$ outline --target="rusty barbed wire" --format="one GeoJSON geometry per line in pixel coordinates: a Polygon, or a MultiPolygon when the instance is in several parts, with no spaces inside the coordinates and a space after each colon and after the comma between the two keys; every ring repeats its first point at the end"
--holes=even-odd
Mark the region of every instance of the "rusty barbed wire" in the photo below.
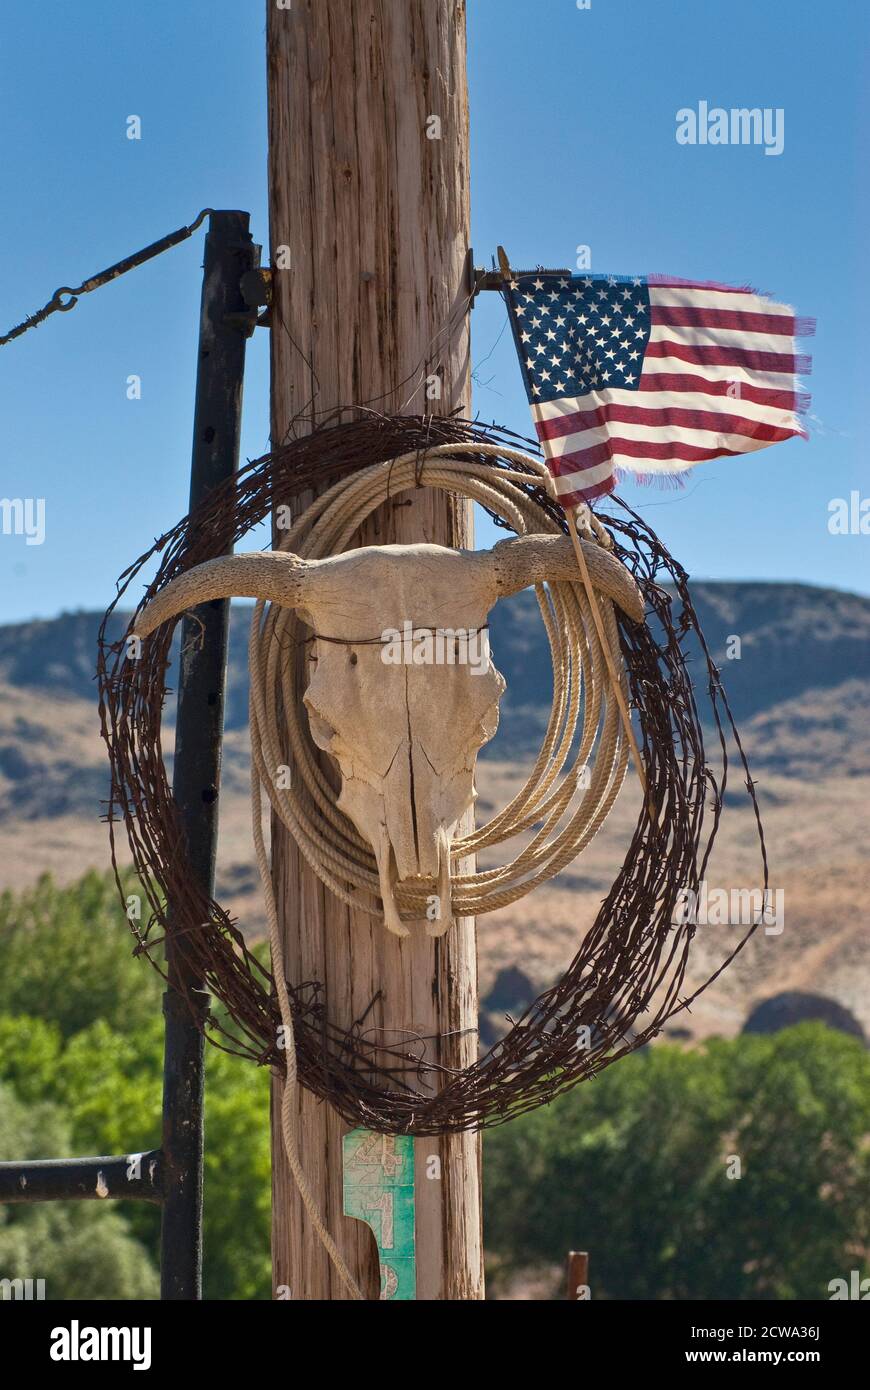
{"type": "MultiPolygon", "coordinates": [[[[673,920],[679,895],[700,886],[719,826],[728,778],[728,736],[735,742],[756,824],[766,900],[768,864],[759,807],[742,744],[690,597],[687,574],[638,514],[616,497],[604,520],[614,536],[614,553],[632,572],[646,599],[648,621],[643,625],[618,620],[632,703],[638,715],[650,799],[656,810],[657,831],[642,807],[624,863],[567,970],[479,1060],[461,1069],[447,1067],[435,1057],[442,1039],[411,1036],[390,1044],[375,1021],[361,1027],[375,1002],[344,1028],[330,1017],[326,989],[322,982],[288,983],[294,1014],[299,1081],[351,1123],[386,1133],[432,1135],[495,1126],[551,1100],[645,1044],[722,973],[761,924],[761,913],[711,976],[689,994],[682,993],[695,926],[673,920]],[[705,696],[722,760],[718,776],[708,763],[697,699],[705,696]],[[693,689],[685,644],[690,635],[700,644],[704,665],[703,689],[693,689]],[[579,1030],[588,1030],[589,1047],[578,1047],[579,1030]]],[[[108,625],[117,606],[146,564],[160,555],[160,568],[137,606],[137,614],[173,577],[226,550],[283,503],[377,462],[438,444],[513,444],[522,438],[509,431],[453,417],[388,417],[362,410],[337,412],[312,433],[249,463],[124,571],[100,629],[98,663],[100,720],[113,774],[108,818],[113,868],[123,902],[128,892],[116,854],[115,825],[122,821],[151,915],[144,926],[132,925],[138,948],[162,974],[155,952],[166,931],[174,931],[193,970],[227,1011],[225,1020],[211,1011],[200,1024],[213,1044],[282,1071],[281,1022],[271,972],[257,960],[238,926],[219,904],[194,888],[163,759],[160,733],[172,630],[157,630],[137,660],[127,660],[126,641],[135,628],[135,614],[121,640],[108,641],[108,625]]],[[[565,530],[562,511],[530,472],[528,494],[565,530]]],[[[518,462],[482,454],[469,458],[480,467],[521,472],[518,462]]]]}

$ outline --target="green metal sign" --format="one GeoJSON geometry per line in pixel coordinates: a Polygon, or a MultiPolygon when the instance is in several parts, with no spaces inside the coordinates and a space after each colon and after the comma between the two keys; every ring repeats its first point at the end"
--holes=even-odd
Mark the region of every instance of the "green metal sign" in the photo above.
{"type": "Polygon", "coordinates": [[[356,1128],[343,1139],[343,1180],[344,1214],[369,1224],[377,1242],[380,1266],[382,1300],[414,1300],[416,1296],[415,1243],[414,1144],[412,1136],[391,1136],[356,1128]]]}

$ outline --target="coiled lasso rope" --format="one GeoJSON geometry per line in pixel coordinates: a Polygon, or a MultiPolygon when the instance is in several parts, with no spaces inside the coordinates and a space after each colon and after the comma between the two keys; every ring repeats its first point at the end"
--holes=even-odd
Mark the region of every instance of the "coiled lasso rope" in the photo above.
{"type": "MultiPolygon", "coordinates": [[[[612,599],[597,592],[598,623],[578,569],[577,581],[534,586],[553,658],[553,700],[542,747],[521,791],[489,823],[452,843],[448,907],[452,915],[480,915],[513,903],[570,864],[599,830],[614,803],[627,771],[628,747],[607,668],[617,671],[623,700],[628,702],[627,684],[612,599]],[[534,829],[526,846],[505,866],[482,871],[453,871],[472,855],[534,829]],[[598,635],[599,627],[609,647],[608,663],[598,635]]],[[[317,751],[300,718],[293,664],[285,655],[296,644],[300,620],[292,609],[257,601],[249,640],[252,827],[264,898],[285,1047],[286,1076],[281,1105],[281,1126],[288,1162],[313,1225],[352,1298],[364,1297],[324,1224],[300,1163],[293,1121],[298,1085],[292,1014],[270,865],[262,830],[262,789],[311,868],[341,902],[378,917],[379,874],[371,847],[335,805],[336,795],[317,762],[317,751]],[[291,785],[281,785],[276,774],[288,755],[281,748],[289,748],[291,785]]],[[[527,493],[530,469],[547,489],[552,484],[544,463],[521,451],[475,442],[469,445],[448,444],[385,461],[341,479],[307,508],[282,538],[280,548],[310,560],[343,553],[367,517],[398,492],[426,485],[462,495],[501,516],[520,535],[531,533],[563,534],[553,518],[527,493]],[[520,464],[525,472],[482,467],[462,455],[492,455],[520,464]]],[[[435,883],[397,884],[396,903],[408,919],[422,920],[435,883]]],[[[609,549],[610,536],[588,510],[582,522],[588,538],[609,549]]]]}

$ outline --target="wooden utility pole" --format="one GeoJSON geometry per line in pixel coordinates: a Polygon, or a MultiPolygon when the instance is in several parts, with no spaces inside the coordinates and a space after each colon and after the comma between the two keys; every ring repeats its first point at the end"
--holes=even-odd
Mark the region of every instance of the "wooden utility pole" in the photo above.
{"type": "MultiPolygon", "coordinates": [[[[470,413],[467,257],[469,234],[469,162],[464,0],[291,0],[267,0],[270,233],[274,281],[271,343],[273,444],[306,430],[298,414],[363,403],[386,413],[470,413]]],[[[459,919],[443,939],[427,937],[421,924],[408,942],[389,935],[379,922],[336,901],[304,864],[283,828],[273,826],[273,868],[290,983],[323,980],[329,1017],[346,1029],[380,996],[365,1025],[451,1038],[428,1046],[428,1056],[452,1068],[476,1059],[478,998],[474,922],[459,919]]],[[[474,1300],[483,1296],[479,1137],[416,1140],[417,1298],[474,1300]]],[[[299,1108],[300,1155],[325,1221],[368,1297],[378,1298],[377,1252],[369,1228],[342,1215],[341,1139],[349,1126],[303,1091],[299,1108]]],[[[273,1258],[275,1287],[294,1300],[347,1297],[305,1215],[286,1165],[277,1119],[273,1126],[273,1258]]],[[[367,544],[425,540],[453,546],[472,545],[470,505],[424,488],[382,508],[365,532],[367,544]]]]}

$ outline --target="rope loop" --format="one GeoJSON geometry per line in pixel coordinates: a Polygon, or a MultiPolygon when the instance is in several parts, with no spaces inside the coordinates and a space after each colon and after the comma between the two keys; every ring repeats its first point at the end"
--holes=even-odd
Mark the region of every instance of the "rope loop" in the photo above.
{"type": "MultiPolygon", "coordinates": [[[[548,637],[553,670],[553,700],[542,746],[523,788],[493,820],[454,841],[450,851],[451,901],[455,914],[474,916],[504,908],[559,873],[584,849],[604,823],[625,777],[628,754],[588,596],[578,573],[578,581],[536,586],[536,597],[548,637]],[[505,866],[480,872],[463,866],[480,851],[526,835],[537,825],[535,833],[505,866]]],[[[310,639],[299,636],[303,624],[293,610],[261,601],[254,607],[250,636],[252,776],[322,882],[342,901],[372,916],[384,915],[374,852],[335,805],[336,795],[323,775],[304,712],[295,696],[291,664],[280,659],[282,650],[310,639]],[[283,735],[289,735],[291,776],[279,784],[275,771],[288,763],[283,735]]],[[[560,533],[560,526],[527,492],[529,470],[538,471],[540,461],[518,450],[507,451],[508,460],[524,468],[522,474],[495,472],[479,465],[489,446],[478,443],[422,448],[340,479],[285,531],[279,547],[313,561],[347,550],[365,521],[390,495],[419,485],[425,463],[424,485],[458,494],[498,511],[519,533],[560,533]]],[[[397,886],[396,901],[404,920],[420,921],[433,894],[440,896],[440,882],[424,880],[397,886]]],[[[627,699],[628,689],[613,602],[598,593],[606,638],[627,699]]],[[[271,892],[271,876],[263,877],[264,893],[271,892]]],[[[260,814],[259,800],[252,809],[255,821],[260,814]]],[[[590,524],[589,536],[601,542],[590,524]]]]}

